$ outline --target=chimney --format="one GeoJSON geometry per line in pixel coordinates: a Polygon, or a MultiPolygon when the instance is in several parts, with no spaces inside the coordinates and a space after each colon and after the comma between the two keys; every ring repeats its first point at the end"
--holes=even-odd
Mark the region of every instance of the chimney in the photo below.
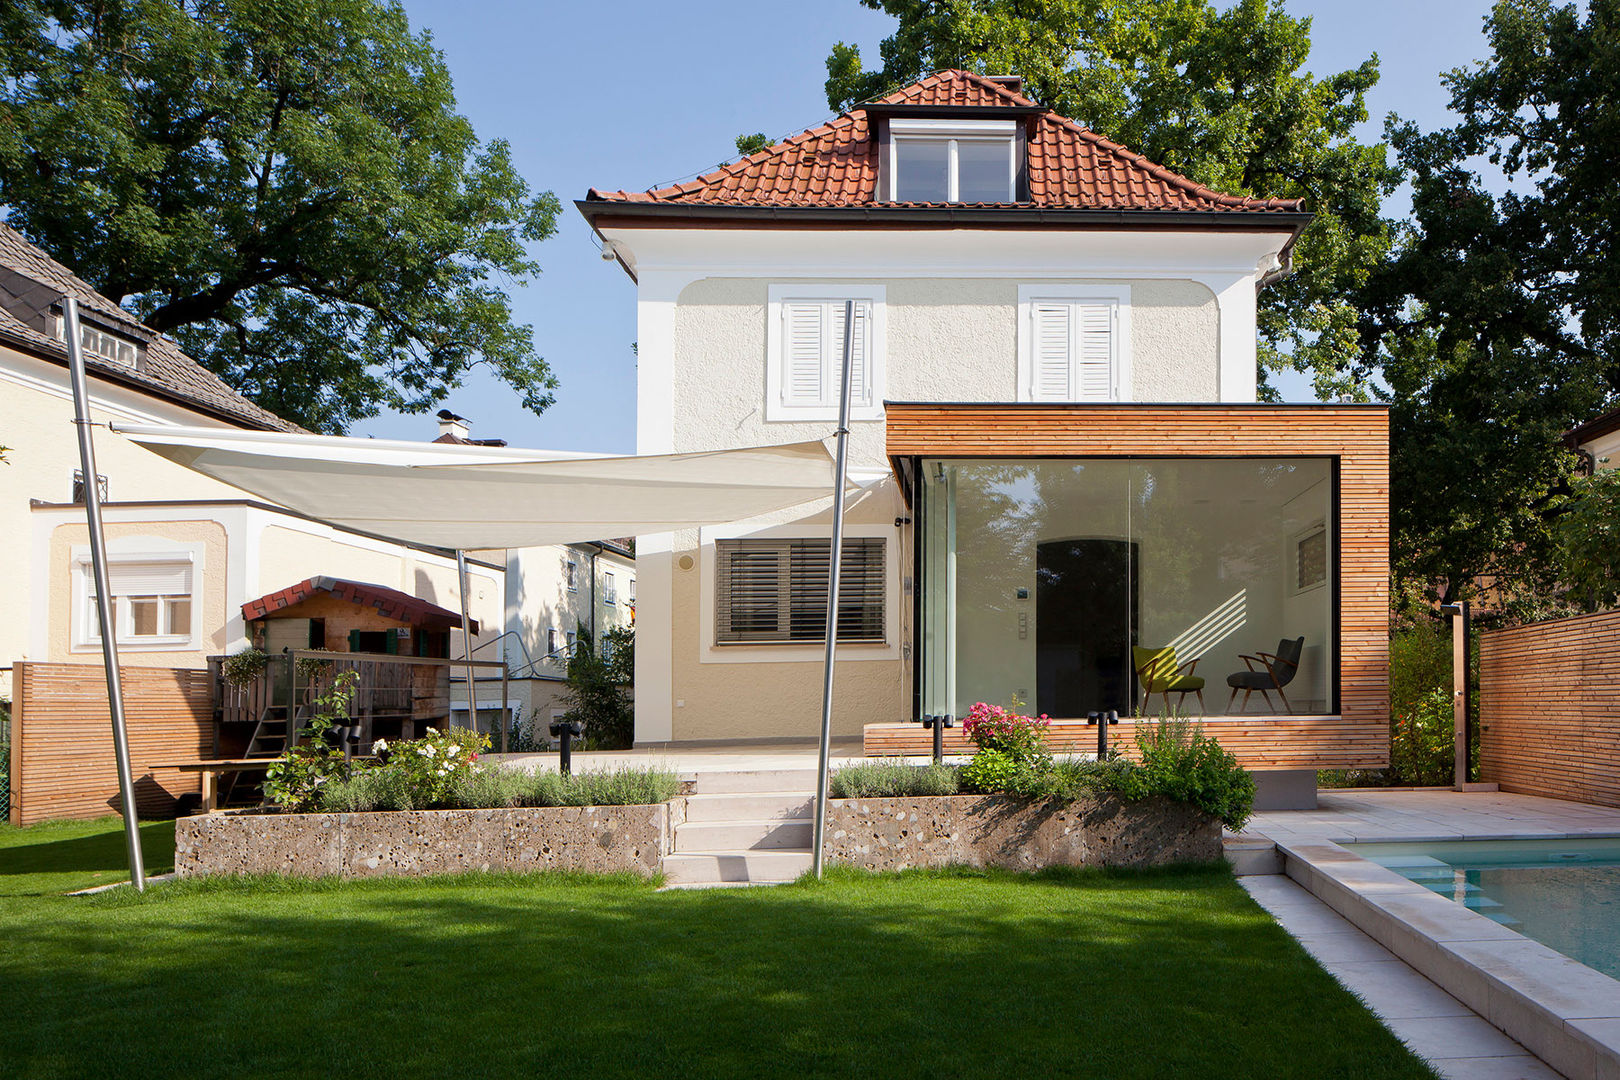
{"type": "Polygon", "coordinates": [[[984,77],[989,81],[996,83],[1008,91],[1015,94],[1021,94],[1023,89],[1023,79],[1016,75],[992,75],[984,77]]]}
{"type": "Polygon", "coordinates": [[[470,431],[469,423],[466,418],[460,416],[446,409],[441,409],[437,414],[439,426],[439,437],[441,441],[458,441],[467,439],[470,431]]]}

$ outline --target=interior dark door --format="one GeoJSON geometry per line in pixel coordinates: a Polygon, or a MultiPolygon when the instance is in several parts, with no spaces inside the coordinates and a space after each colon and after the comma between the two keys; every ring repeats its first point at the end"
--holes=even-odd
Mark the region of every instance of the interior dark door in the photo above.
{"type": "Polygon", "coordinates": [[[1137,638],[1137,576],[1134,572],[1136,544],[1121,540],[1092,538],[1052,541],[1037,545],[1036,632],[1036,711],[1053,717],[1076,718],[1097,710],[1116,709],[1128,716],[1134,694],[1130,651],[1137,638]]]}

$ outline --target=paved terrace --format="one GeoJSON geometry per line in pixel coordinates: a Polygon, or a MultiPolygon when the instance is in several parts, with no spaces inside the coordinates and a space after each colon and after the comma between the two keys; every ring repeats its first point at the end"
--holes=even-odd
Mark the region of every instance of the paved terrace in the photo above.
{"type": "Polygon", "coordinates": [[[1315,811],[1275,811],[1256,813],[1247,831],[1279,841],[1325,840],[1339,842],[1494,840],[1520,838],[1570,838],[1586,836],[1620,836],[1620,809],[1508,793],[1438,790],[1358,789],[1321,791],[1315,811]]]}

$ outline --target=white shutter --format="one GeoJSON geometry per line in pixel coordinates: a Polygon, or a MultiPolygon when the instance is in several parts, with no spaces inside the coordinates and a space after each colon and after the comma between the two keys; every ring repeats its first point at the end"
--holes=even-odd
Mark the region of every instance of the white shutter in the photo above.
{"type": "Polygon", "coordinates": [[[1071,401],[1072,344],[1072,304],[1052,301],[1036,301],[1031,304],[1032,330],[1032,365],[1031,400],[1071,401]]]}
{"type": "MultiPolygon", "coordinates": [[[[853,408],[869,407],[871,398],[871,384],[868,359],[870,347],[871,319],[870,302],[857,300],[854,305],[856,319],[852,347],[852,382],[851,399],[853,408]]],[[[830,315],[830,331],[827,337],[827,403],[836,405],[841,384],[845,305],[845,301],[831,301],[826,304],[830,315]]]]}
{"type": "Polygon", "coordinates": [[[1107,303],[1082,302],[1074,305],[1078,331],[1075,344],[1075,399],[1087,401],[1108,401],[1114,399],[1113,331],[1114,305],[1107,303]]]}
{"type": "Polygon", "coordinates": [[[121,561],[110,563],[108,568],[111,589],[114,596],[189,596],[192,591],[192,566],[190,562],[166,561],[121,561]]]}
{"type": "Polygon", "coordinates": [[[824,371],[823,319],[824,305],[813,301],[791,301],[782,303],[783,336],[781,393],[784,406],[812,407],[822,405],[826,396],[823,385],[824,371]]]}
{"type": "Polygon", "coordinates": [[[1058,300],[1031,300],[1030,399],[1040,401],[1109,401],[1115,399],[1115,305],[1109,302],[1058,300]]]}

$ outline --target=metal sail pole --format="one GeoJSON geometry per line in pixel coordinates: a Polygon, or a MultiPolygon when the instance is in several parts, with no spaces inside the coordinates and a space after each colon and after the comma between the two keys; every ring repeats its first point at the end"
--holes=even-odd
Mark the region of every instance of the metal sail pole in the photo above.
{"type": "Polygon", "coordinates": [[[468,703],[468,725],[471,730],[477,731],[476,702],[476,689],[474,679],[474,669],[471,663],[472,641],[470,626],[468,590],[468,576],[464,551],[458,548],[456,552],[461,624],[464,637],[464,659],[468,662],[465,668],[465,674],[468,703]]]}
{"type": "Polygon", "coordinates": [[[830,736],[834,686],[834,665],[837,635],[838,595],[840,583],[844,527],[845,490],[847,471],[847,447],[852,386],[852,362],[855,316],[855,302],[846,300],[842,355],[839,418],[836,434],[836,454],[832,533],[829,561],[829,579],[826,623],[823,692],[813,844],[813,868],[816,879],[822,878],[824,862],[824,845],[829,778],[830,736]]]}
{"type": "Polygon", "coordinates": [[[112,599],[105,547],[100,490],[93,445],[86,376],[82,354],[77,300],[70,296],[64,298],[64,334],[69,360],[70,381],[75,405],[75,422],[82,474],[93,571],[96,585],[97,613],[101,639],[114,748],[132,884],[139,891],[144,891],[146,880],[134,796],[134,790],[112,608],[112,599]]]}

